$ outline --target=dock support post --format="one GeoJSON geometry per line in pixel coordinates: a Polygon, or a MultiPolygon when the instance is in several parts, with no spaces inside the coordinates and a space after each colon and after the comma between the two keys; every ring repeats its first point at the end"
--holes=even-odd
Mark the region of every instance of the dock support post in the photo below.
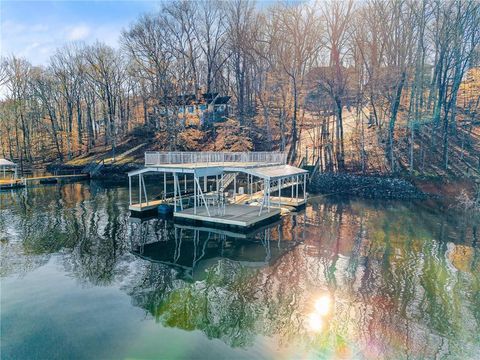
{"type": "Polygon", "coordinates": [[[236,191],[237,193],[236,189],[236,185],[237,187],[236,182],[236,178],[237,176],[235,172],[234,179],[234,188],[233,197],[235,202],[236,198],[236,191]]]}
{"type": "Polygon", "coordinates": [[[176,174],[176,178],[175,179],[177,187],[179,198],[180,206],[180,208],[183,212],[183,201],[181,193],[181,188],[178,176],[178,174],[176,174]]]}
{"type": "Polygon", "coordinates": [[[143,175],[142,173],[141,177],[143,189],[144,194],[147,205],[147,206],[149,205],[148,200],[148,199],[146,191],[146,187],[144,181],[143,175]]]}
{"type": "Polygon", "coordinates": [[[278,192],[279,196],[278,205],[280,209],[281,207],[281,192],[282,180],[281,178],[276,182],[278,182],[278,186],[279,188],[278,192]]]}
{"type": "Polygon", "coordinates": [[[165,201],[166,199],[166,174],[164,171],[163,176],[164,174],[163,179],[163,197],[165,201]]]}
{"type": "Polygon", "coordinates": [[[129,205],[132,205],[132,196],[131,189],[132,191],[131,187],[132,185],[131,180],[131,176],[129,176],[129,205]]]}
{"type": "Polygon", "coordinates": [[[249,175],[249,187],[250,199],[252,196],[252,184],[253,178],[252,180],[252,175],[249,175]]]}
{"type": "Polygon", "coordinates": [[[194,175],[194,206],[194,213],[196,216],[197,212],[197,178],[195,174],[194,175]]]}
{"type": "Polygon", "coordinates": [[[306,195],[307,197],[306,188],[306,174],[303,175],[304,179],[304,183],[303,187],[304,193],[304,201],[306,201],[306,195]]]}
{"type": "Polygon", "coordinates": [[[290,178],[291,184],[292,182],[291,191],[291,197],[293,200],[294,196],[294,185],[293,178],[294,177],[290,178]]]}
{"type": "Polygon", "coordinates": [[[141,211],[142,206],[142,202],[141,187],[141,174],[139,174],[139,179],[138,177],[139,185],[139,205],[141,211]]]}
{"type": "Polygon", "coordinates": [[[197,183],[200,196],[201,196],[205,206],[208,216],[211,216],[210,213],[208,206],[208,205],[205,198],[203,192],[202,194],[200,183],[198,182],[198,178],[196,178],[197,183]]]}
{"type": "Polygon", "coordinates": [[[267,200],[268,208],[268,212],[270,212],[271,203],[270,194],[271,183],[269,179],[268,184],[267,200]]]}
{"type": "Polygon", "coordinates": [[[207,185],[208,181],[207,176],[202,177],[204,178],[204,192],[207,192],[208,190],[207,185]]]}
{"type": "Polygon", "coordinates": [[[184,178],[184,193],[188,192],[187,191],[187,176],[185,173],[184,178]]]}
{"type": "Polygon", "coordinates": [[[173,174],[174,180],[174,212],[176,212],[177,208],[177,201],[176,197],[177,193],[177,186],[176,177],[177,177],[176,173],[173,174]]]}
{"type": "Polygon", "coordinates": [[[259,212],[259,216],[261,215],[266,198],[266,179],[264,178],[263,195],[262,201],[259,212]]]}
{"type": "Polygon", "coordinates": [[[298,201],[298,191],[299,177],[300,176],[296,175],[296,196],[295,196],[298,201]]]}
{"type": "Polygon", "coordinates": [[[251,186],[252,179],[252,175],[248,174],[248,191],[250,195],[250,201],[252,198],[252,184],[251,186]]]}

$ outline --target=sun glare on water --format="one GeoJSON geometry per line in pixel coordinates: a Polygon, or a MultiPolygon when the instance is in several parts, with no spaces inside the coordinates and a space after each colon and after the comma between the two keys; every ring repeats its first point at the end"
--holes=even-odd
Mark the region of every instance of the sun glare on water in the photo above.
{"type": "Polygon", "coordinates": [[[328,314],[330,312],[331,304],[331,298],[327,295],[322,295],[315,303],[315,309],[317,313],[323,316],[328,314]]]}
{"type": "Polygon", "coordinates": [[[308,319],[308,328],[313,332],[320,332],[324,328],[325,316],[328,315],[331,310],[332,305],[332,301],[329,295],[323,295],[318,298],[315,302],[314,310],[309,314],[308,319]]]}
{"type": "Polygon", "coordinates": [[[320,315],[314,312],[309,315],[308,322],[309,327],[311,331],[318,332],[322,330],[323,326],[323,321],[320,315]]]}

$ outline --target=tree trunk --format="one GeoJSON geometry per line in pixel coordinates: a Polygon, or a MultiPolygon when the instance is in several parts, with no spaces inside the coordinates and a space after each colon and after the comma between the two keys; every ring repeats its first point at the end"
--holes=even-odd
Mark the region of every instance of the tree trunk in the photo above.
{"type": "Polygon", "coordinates": [[[395,172],[394,148],[394,130],[398,112],[403,88],[406,77],[406,70],[402,70],[400,81],[397,87],[395,98],[393,102],[392,107],[389,124],[389,154],[391,170],[393,172],[395,172]]]}

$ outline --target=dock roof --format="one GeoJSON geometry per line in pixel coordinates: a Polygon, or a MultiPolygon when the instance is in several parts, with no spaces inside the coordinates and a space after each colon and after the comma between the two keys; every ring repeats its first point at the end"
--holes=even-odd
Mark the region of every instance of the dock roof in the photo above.
{"type": "Polygon", "coordinates": [[[129,177],[141,174],[154,172],[177,173],[182,173],[184,174],[193,173],[197,176],[214,176],[226,172],[240,172],[269,180],[275,180],[287,178],[308,173],[309,171],[286,164],[286,154],[281,152],[145,152],[145,167],[128,173],[129,177]]]}
{"type": "Polygon", "coordinates": [[[276,165],[274,166],[260,167],[250,168],[249,171],[252,175],[264,178],[273,180],[274,179],[278,179],[307,173],[309,171],[289,165],[276,165]]]}
{"type": "Polygon", "coordinates": [[[4,159],[0,159],[0,166],[6,166],[15,167],[16,165],[16,164],[8,160],[4,159]]]}

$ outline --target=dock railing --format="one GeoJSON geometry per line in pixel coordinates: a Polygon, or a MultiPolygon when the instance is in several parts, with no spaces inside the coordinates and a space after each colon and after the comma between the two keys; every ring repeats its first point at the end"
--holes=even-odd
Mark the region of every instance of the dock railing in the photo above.
{"type": "Polygon", "coordinates": [[[280,152],[145,152],[145,166],[149,166],[173,164],[222,163],[251,163],[274,164],[286,164],[286,153],[280,152]]]}

